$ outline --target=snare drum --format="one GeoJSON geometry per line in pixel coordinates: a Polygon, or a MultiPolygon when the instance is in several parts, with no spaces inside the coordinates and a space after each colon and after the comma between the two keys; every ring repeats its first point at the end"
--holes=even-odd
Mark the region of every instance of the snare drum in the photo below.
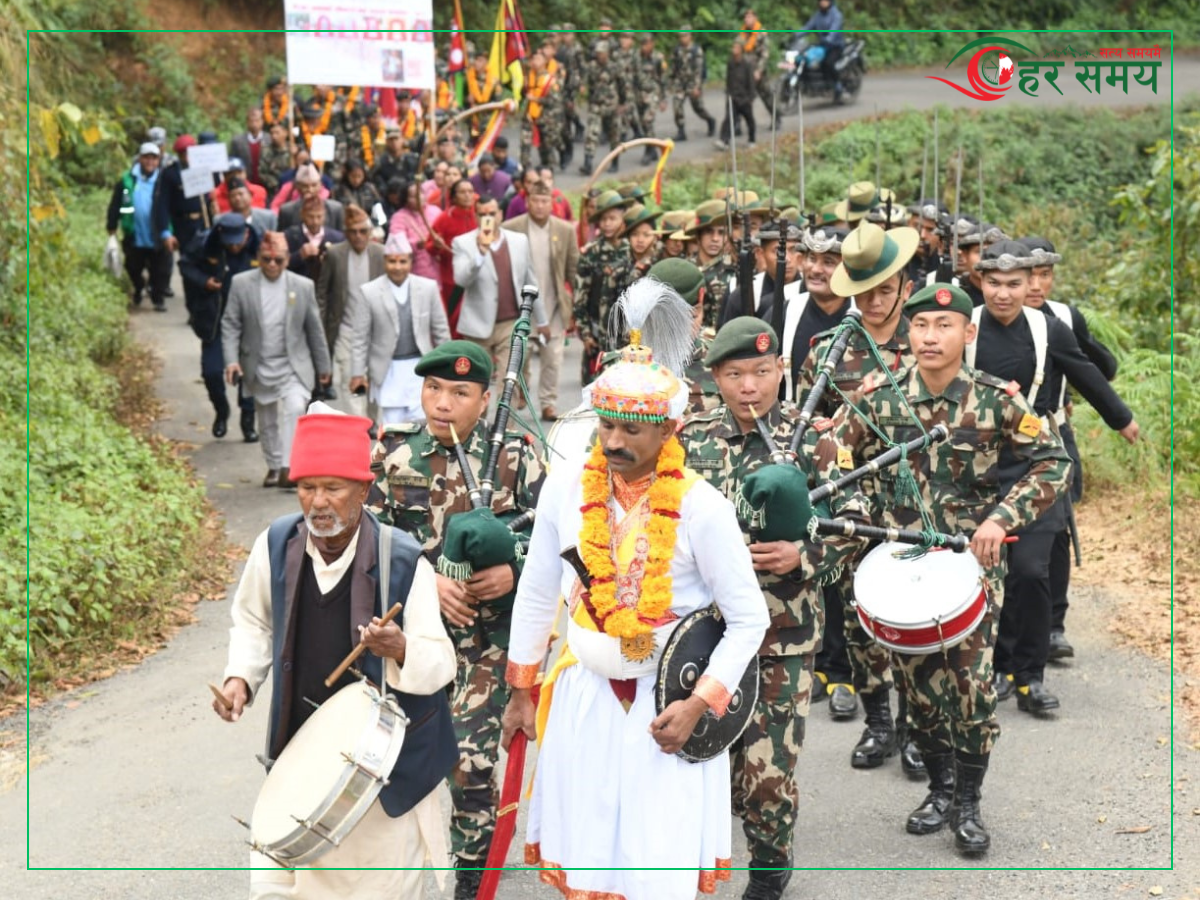
{"type": "Polygon", "coordinates": [[[596,437],[598,417],[591,407],[582,404],[556,420],[547,435],[547,469],[551,470],[559,463],[571,464],[577,461],[581,466],[586,460],[596,437]]]}
{"type": "Polygon", "coordinates": [[[250,826],[252,848],[287,867],[308,865],[346,838],[376,800],[399,757],[408,721],[392,698],[383,698],[373,686],[364,681],[343,687],[318,708],[290,740],[271,769],[256,802],[250,826]]]}
{"type": "Polygon", "coordinates": [[[978,627],[987,610],[987,590],[982,568],[971,552],[956,553],[949,550],[934,550],[911,559],[897,555],[913,549],[910,545],[886,541],[865,556],[855,572],[853,585],[858,618],[866,631],[881,645],[897,653],[915,655],[931,653],[961,643],[978,627]]]}

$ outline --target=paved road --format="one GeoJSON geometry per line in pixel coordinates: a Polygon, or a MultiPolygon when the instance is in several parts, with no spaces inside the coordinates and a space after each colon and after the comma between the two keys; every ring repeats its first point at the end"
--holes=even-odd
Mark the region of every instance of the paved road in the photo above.
{"type": "MultiPolygon", "coordinates": [[[[964,867],[946,834],[913,839],[903,832],[903,818],[922,798],[924,788],[906,781],[894,764],[872,773],[853,772],[846,761],[860,726],[830,722],[823,707],[815,707],[799,772],[806,823],[796,844],[796,865],[822,870],[798,873],[788,897],[861,898],[914,889],[929,898],[1141,897],[1158,885],[1166,898],[1192,897],[1200,890],[1199,763],[1180,723],[1174,732],[1168,667],[1115,646],[1105,626],[1121,597],[1111,592],[1077,595],[1072,635],[1080,654],[1077,663],[1050,675],[1064,706],[1056,721],[1036,721],[1007,704],[1000,711],[1005,732],[986,786],[984,813],[995,839],[988,868],[1042,868],[1045,872],[893,872],[904,867],[939,869],[964,867]],[[1171,827],[1175,828],[1175,871],[1128,871],[1172,866],[1171,827]],[[1119,828],[1150,829],[1121,835],[1119,828]]],[[[17,900],[56,897],[198,900],[244,896],[242,832],[228,816],[249,814],[262,777],[254,758],[263,740],[265,700],[235,726],[222,725],[211,712],[205,681],[219,678],[225,655],[229,605],[222,599],[199,605],[199,621],[140,667],[47,704],[31,715],[31,771],[0,797],[0,896],[17,900]]],[[[211,417],[198,376],[198,351],[177,299],[168,315],[133,314],[134,336],[156,348],[164,363],[158,390],[168,405],[161,432],[191,446],[190,459],[225,518],[230,539],[246,546],[271,517],[296,508],[295,493],[259,488],[263,467],[258,447],[209,437],[211,417]]],[[[929,98],[928,81],[904,75],[869,80],[883,109],[929,98]]],[[[527,872],[507,874],[499,895],[507,900],[553,895],[527,872]]],[[[746,876],[738,872],[717,896],[738,897],[746,876]]],[[[0,757],[0,775],[24,761],[11,753],[0,757]]],[[[735,862],[743,865],[744,841],[735,834],[735,862]]],[[[578,396],[578,381],[564,384],[564,399],[578,396]]],[[[576,371],[577,347],[571,348],[565,373],[576,371]]],[[[1190,85],[1200,84],[1200,67],[1190,62],[1190,85]]],[[[870,112],[876,95],[869,93],[857,110],[870,112]]],[[[23,722],[4,722],[2,728],[23,729],[23,722]]]]}

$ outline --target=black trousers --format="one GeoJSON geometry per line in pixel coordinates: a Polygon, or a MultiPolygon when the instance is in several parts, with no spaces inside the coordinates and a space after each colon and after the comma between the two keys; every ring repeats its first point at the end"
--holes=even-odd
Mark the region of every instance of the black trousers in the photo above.
{"type": "Polygon", "coordinates": [[[138,294],[147,286],[147,279],[144,273],[148,274],[148,281],[152,302],[156,307],[164,304],[173,266],[173,254],[164,248],[141,248],[136,246],[132,236],[126,235],[123,240],[123,248],[126,271],[131,281],[133,290],[138,294]]]}
{"type": "Polygon", "coordinates": [[[852,578],[844,577],[834,584],[822,588],[825,608],[825,618],[822,645],[816,657],[814,669],[825,674],[829,683],[852,684],[853,680],[845,634],[845,609],[848,602],[847,591],[852,590],[852,578]]]}
{"type": "Polygon", "coordinates": [[[833,47],[826,45],[826,53],[821,64],[822,72],[832,86],[837,83],[838,77],[835,67],[843,52],[843,48],[839,47],[833,47]]]}
{"type": "Polygon", "coordinates": [[[1007,547],[1008,571],[1004,586],[1004,598],[994,656],[995,670],[1011,674],[1018,685],[1043,678],[1048,655],[1052,612],[1052,598],[1050,573],[1053,545],[1058,535],[1056,531],[1021,531],[1018,542],[1007,547]]]}
{"type": "MultiPolygon", "coordinates": [[[[750,144],[756,142],[756,126],[753,109],[753,99],[748,101],[740,102],[734,99],[732,103],[734,120],[739,119],[745,123],[750,144]]],[[[724,142],[729,142],[731,124],[728,111],[720,129],[720,139],[724,142]]]]}
{"type": "MultiPolygon", "coordinates": [[[[1052,630],[1065,631],[1065,619],[1069,606],[1068,595],[1072,562],[1072,553],[1073,549],[1069,530],[1064,530],[1057,536],[1053,547],[1050,573],[1052,597],[1052,630]]],[[[1082,465],[1073,429],[1068,422],[1059,427],[1064,445],[1073,461],[1073,476],[1070,492],[1072,505],[1077,504],[1082,499],[1083,485],[1082,465]]]]}

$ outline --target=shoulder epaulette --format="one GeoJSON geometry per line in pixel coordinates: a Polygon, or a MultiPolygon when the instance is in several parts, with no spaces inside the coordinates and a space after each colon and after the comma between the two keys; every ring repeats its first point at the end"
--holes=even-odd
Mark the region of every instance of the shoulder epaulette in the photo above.
{"type": "Polygon", "coordinates": [[[1002,390],[1007,394],[1011,396],[1021,391],[1019,385],[1014,381],[1005,381],[989,373],[978,370],[974,370],[974,380],[978,383],[1002,390]]]}
{"type": "Polygon", "coordinates": [[[705,424],[717,421],[723,418],[726,410],[725,405],[719,405],[711,409],[695,413],[687,417],[683,423],[683,428],[687,428],[693,424],[705,424]]]}
{"type": "Polygon", "coordinates": [[[385,425],[383,431],[385,435],[391,434],[408,435],[416,434],[422,429],[422,425],[418,423],[404,422],[406,423],[397,423],[385,425]]]}

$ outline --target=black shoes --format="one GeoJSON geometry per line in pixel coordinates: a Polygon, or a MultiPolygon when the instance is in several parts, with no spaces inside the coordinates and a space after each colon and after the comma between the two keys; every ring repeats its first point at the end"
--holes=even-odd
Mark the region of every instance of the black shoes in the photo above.
{"type": "Polygon", "coordinates": [[[869,769],[881,766],[886,759],[894,755],[897,749],[897,736],[890,709],[888,689],[885,687],[861,696],[865,713],[866,725],[859,742],[852,750],[851,763],[852,768],[869,769]]]}
{"type": "Polygon", "coordinates": [[[778,863],[766,863],[756,860],[750,861],[749,882],[742,896],[742,900],[780,900],[792,876],[791,863],[790,858],[787,862],[788,868],[770,868],[778,863]]]}
{"type": "Polygon", "coordinates": [[[955,799],[955,761],[952,753],[947,751],[924,754],[924,761],[929,777],[930,790],[922,804],[909,815],[906,824],[906,832],[920,836],[940,831],[948,822],[948,814],[955,799]]]}
{"type": "Polygon", "coordinates": [[[981,787],[988,768],[989,755],[972,755],[960,753],[956,755],[954,799],[951,814],[951,825],[955,832],[955,846],[960,853],[967,856],[976,856],[984,853],[990,848],[990,837],[982,821],[980,811],[981,787]]]}
{"type": "Polygon", "coordinates": [[[279,470],[277,482],[278,487],[286,489],[295,487],[296,483],[289,478],[289,467],[284,467],[279,470]]]}
{"type": "Polygon", "coordinates": [[[161,303],[157,303],[153,305],[154,311],[158,313],[165,313],[168,311],[166,305],[161,303]]]}
{"type": "Polygon", "coordinates": [[[646,145],[641,161],[643,165],[657,162],[658,158],[658,154],[655,148],[646,145]]]}
{"type": "Polygon", "coordinates": [[[591,176],[593,169],[593,157],[589,154],[585,154],[584,161],[579,170],[579,173],[586,176],[591,176]]]}
{"type": "Polygon", "coordinates": [[[1056,696],[1047,691],[1042,682],[1036,679],[1031,679],[1027,684],[1016,687],[1018,709],[1022,711],[1037,714],[1045,713],[1060,708],[1060,701],[1056,696]]]}
{"type": "Polygon", "coordinates": [[[716,122],[715,118],[709,117],[707,120],[707,136],[711,138],[715,134],[716,130],[716,122]]]}
{"type": "Polygon", "coordinates": [[[240,426],[243,436],[244,443],[256,443],[259,439],[258,434],[255,428],[254,412],[242,412],[240,418],[240,426]]]}
{"type": "Polygon", "coordinates": [[[1048,660],[1059,660],[1073,658],[1075,654],[1074,648],[1067,640],[1063,631],[1059,630],[1052,630],[1050,636],[1048,660]]]}
{"type": "Polygon", "coordinates": [[[677,129],[676,135],[674,137],[674,142],[682,142],[687,141],[687,136],[684,128],[682,126],[677,129]]]}
{"type": "Polygon", "coordinates": [[[280,471],[277,469],[269,469],[262,483],[262,487],[275,487],[279,486],[279,479],[280,471]]]}
{"type": "Polygon", "coordinates": [[[994,678],[994,685],[998,702],[1002,702],[1011,698],[1016,691],[1016,687],[1013,680],[1013,676],[997,671],[994,678]]]}
{"type": "Polygon", "coordinates": [[[927,776],[927,771],[922,754],[918,746],[908,733],[907,724],[897,723],[896,731],[897,735],[897,744],[900,749],[901,768],[905,775],[914,780],[924,780],[927,776]]]}
{"type": "Polygon", "coordinates": [[[212,434],[214,438],[224,438],[227,433],[227,427],[228,413],[223,414],[218,414],[215,419],[212,426],[212,434]]]}
{"type": "Polygon", "coordinates": [[[829,708],[830,716],[835,720],[839,721],[852,719],[857,716],[858,704],[853,688],[849,684],[838,683],[829,685],[829,708]]]}
{"type": "Polygon", "coordinates": [[[456,868],[455,879],[454,900],[475,900],[484,874],[481,867],[486,865],[485,861],[475,861],[456,858],[455,863],[456,868]],[[475,869],[464,868],[469,866],[479,867],[475,869]]]}

